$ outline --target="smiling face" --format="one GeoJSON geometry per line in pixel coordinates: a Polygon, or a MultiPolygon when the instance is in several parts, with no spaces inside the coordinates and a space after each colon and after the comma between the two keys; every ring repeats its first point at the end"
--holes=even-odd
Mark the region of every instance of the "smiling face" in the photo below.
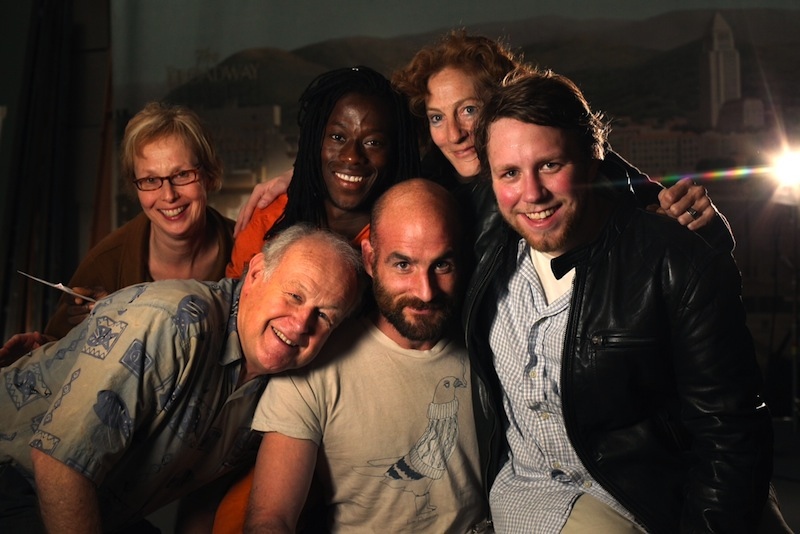
{"type": "Polygon", "coordinates": [[[339,99],[328,118],[322,143],[321,158],[323,177],[328,193],[326,204],[329,209],[344,211],[368,211],[369,207],[363,203],[376,183],[389,168],[393,148],[393,123],[387,103],[377,97],[351,93],[339,99]]]}
{"type": "MultiPolygon", "coordinates": [[[[206,179],[201,168],[199,181],[190,184],[176,187],[165,181],[159,189],[152,191],[137,191],[137,195],[144,212],[152,224],[152,232],[157,236],[165,236],[171,239],[184,239],[192,237],[203,231],[207,201],[206,179]]],[[[156,140],[143,146],[140,155],[134,158],[134,171],[136,179],[152,177],[166,177],[183,170],[193,169],[197,168],[197,161],[185,143],[178,137],[172,136],[156,140]]]]}
{"type": "Polygon", "coordinates": [[[426,110],[431,138],[462,179],[471,180],[478,174],[480,166],[474,146],[473,131],[482,103],[478,96],[473,79],[462,70],[447,67],[430,77],[428,81],[428,96],[426,100],[426,110]]]}
{"type": "Polygon", "coordinates": [[[512,118],[502,118],[491,124],[488,130],[487,152],[493,187],[501,213],[508,223],[536,250],[558,255],[587,241],[597,229],[589,228],[587,213],[590,183],[597,171],[598,161],[590,158],[580,148],[575,136],[561,129],[522,122],[512,118]]]}
{"type": "Polygon", "coordinates": [[[355,271],[346,265],[328,243],[314,238],[303,238],[289,247],[271,275],[265,277],[265,261],[263,253],[257,254],[251,261],[242,289],[237,320],[237,327],[249,377],[302,367],[313,360],[332,331],[348,314],[358,296],[358,285],[355,271]]]}

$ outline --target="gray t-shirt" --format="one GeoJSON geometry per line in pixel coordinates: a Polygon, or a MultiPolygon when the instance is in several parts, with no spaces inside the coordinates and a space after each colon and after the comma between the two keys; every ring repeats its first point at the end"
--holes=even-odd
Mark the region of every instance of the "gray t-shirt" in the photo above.
{"type": "Polygon", "coordinates": [[[465,532],[486,518],[488,508],[483,494],[471,399],[469,364],[466,351],[460,343],[443,339],[429,351],[404,350],[383,334],[367,319],[357,319],[342,325],[331,337],[318,358],[308,368],[273,377],[257,409],[253,424],[254,429],[279,432],[294,438],[312,440],[320,446],[316,474],[321,477],[326,504],[332,504],[333,530],[345,532],[465,532]]]}

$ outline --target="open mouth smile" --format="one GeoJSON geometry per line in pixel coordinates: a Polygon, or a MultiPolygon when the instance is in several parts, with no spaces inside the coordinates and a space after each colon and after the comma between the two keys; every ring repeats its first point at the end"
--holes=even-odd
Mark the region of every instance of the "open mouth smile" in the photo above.
{"type": "Polygon", "coordinates": [[[525,217],[531,220],[542,220],[547,218],[551,216],[556,212],[555,208],[548,208],[550,209],[543,210],[538,212],[524,213],[525,217]]]}
{"type": "Polygon", "coordinates": [[[296,347],[299,345],[298,344],[289,339],[287,336],[280,331],[274,327],[271,327],[273,331],[279,339],[287,345],[291,347],[296,347]]]}
{"type": "Polygon", "coordinates": [[[363,176],[352,175],[338,172],[334,172],[335,176],[341,180],[346,182],[353,183],[359,183],[365,180],[363,176]]]}
{"type": "Polygon", "coordinates": [[[187,209],[187,206],[184,206],[171,209],[160,209],[159,211],[164,215],[169,218],[175,217],[179,215],[187,209]]]}

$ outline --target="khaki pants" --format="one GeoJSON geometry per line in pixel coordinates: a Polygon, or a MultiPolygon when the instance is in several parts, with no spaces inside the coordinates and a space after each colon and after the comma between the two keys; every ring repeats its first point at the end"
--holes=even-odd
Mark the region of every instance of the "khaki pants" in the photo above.
{"type": "Polygon", "coordinates": [[[581,534],[585,533],[600,534],[641,534],[642,530],[636,525],[605,504],[588,494],[583,494],[577,499],[561,534],[581,534]]]}
{"type": "MultiPolygon", "coordinates": [[[[567,522],[562,530],[562,534],[580,534],[584,533],[613,534],[642,533],[639,527],[622,516],[610,507],[587,494],[583,494],[577,500],[567,522]]],[[[783,519],[773,486],[771,484],[769,493],[757,532],[761,534],[792,534],[791,530],[783,519]]]]}

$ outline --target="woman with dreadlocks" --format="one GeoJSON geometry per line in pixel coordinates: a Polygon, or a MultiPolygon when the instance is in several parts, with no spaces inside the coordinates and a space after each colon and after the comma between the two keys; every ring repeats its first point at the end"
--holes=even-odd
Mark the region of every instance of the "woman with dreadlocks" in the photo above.
{"type": "Polygon", "coordinates": [[[286,194],[278,196],[266,209],[258,211],[246,226],[237,234],[226,277],[240,277],[252,256],[260,251],[264,241],[295,223],[304,222],[327,228],[348,238],[356,247],[367,236],[370,210],[377,197],[397,181],[419,175],[419,153],[413,122],[407,103],[392,87],[384,76],[366,66],[333,70],[321,75],[311,82],[300,98],[301,109],[298,118],[300,129],[299,145],[292,179],[286,194]]]}

